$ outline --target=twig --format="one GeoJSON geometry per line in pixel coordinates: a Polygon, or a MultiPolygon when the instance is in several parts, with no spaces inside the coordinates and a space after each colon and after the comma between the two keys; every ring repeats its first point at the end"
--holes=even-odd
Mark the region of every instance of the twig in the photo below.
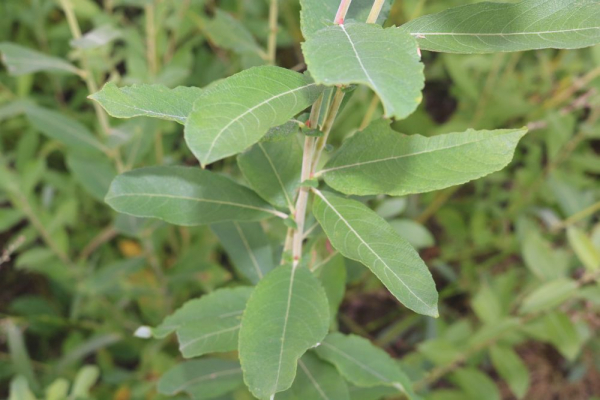
{"type": "Polygon", "coordinates": [[[275,65],[276,63],[277,36],[278,30],[278,20],[279,12],[278,8],[279,4],[278,5],[279,0],[270,0],[269,21],[269,32],[267,53],[268,61],[270,65],[275,65]]]}

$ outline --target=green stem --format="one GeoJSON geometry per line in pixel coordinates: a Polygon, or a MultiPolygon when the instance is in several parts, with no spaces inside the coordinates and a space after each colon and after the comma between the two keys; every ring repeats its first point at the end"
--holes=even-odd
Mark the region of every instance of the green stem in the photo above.
{"type": "Polygon", "coordinates": [[[145,5],[145,11],[146,47],[146,54],[149,67],[152,76],[156,76],[159,70],[157,53],[156,42],[155,11],[155,6],[154,1],[145,5]]]}
{"type": "Polygon", "coordinates": [[[278,8],[279,4],[278,5],[279,0],[271,0],[270,4],[269,19],[269,29],[268,46],[267,53],[268,61],[270,65],[275,65],[276,63],[277,36],[278,30],[278,20],[279,12],[278,8]]]}
{"type": "Polygon", "coordinates": [[[338,87],[332,103],[328,112],[327,117],[324,123],[323,128],[323,136],[319,138],[316,145],[316,149],[312,166],[312,176],[315,172],[320,160],[320,158],[325,147],[330,133],[343,101],[345,94],[342,89],[338,87]]]}
{"type": "MultiPolygon", "coordinates": [[[[302,246],[304,233],[304,229],[309,193],[309,188],[304,186],[300,188],[300,190],[296,205],[296,215],[295,215],[297,227],[294,233],[292,245],[293,267],[295,268],[299,263],[302,253],[302,246]]],[[[314,150],[314,138],[307,136],[305,139],[302,168],[301,177],[301,183],[309,179],[310,179],[312,162],[314,150]]]]}
{"type": "Polygon", "coordinates": [[[369,15],[366,22],[369,23],[376,23],[385,2],[385,0],[375,0],[369,15]]]}

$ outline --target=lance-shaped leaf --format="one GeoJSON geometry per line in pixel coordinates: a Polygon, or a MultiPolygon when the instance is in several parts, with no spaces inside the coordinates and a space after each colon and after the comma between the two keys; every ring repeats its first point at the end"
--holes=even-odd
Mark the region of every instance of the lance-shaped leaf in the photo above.
{"type": "Polygon", "coordinates": [[[239,287],[232,289],[221,289],[209,294],[187,302],[173,314],[169,316],[158,326],[152,330],[153,336],[157,338],[162,338],[173,332],[177,331],[181,352],[185,358],[195,357],[214,352],[232,351],[237,349],[238,336],[242,314],[253,288],[248,287],[239,287]]]}
{"type": "Polygon", "coordinates": [[[112,181],[117,174],[114,165],[108,157],[92,157],[79,155],[75,152],[70,152],[67,156],[66,161],[70,171],[77,182],[91,195],[99,201],[102,201],[106,195],[112,181]]]}
{"type": "Polygon", "coordinates": [[[302,46],[308,68],[316,82],[328,85],[365,84],[375,91],[381,100],[387,117],[404,118],[413,112],[422,99],[421,91],[424,85],[423,65],[420,61],[415,40],[407,33],[395,28],[384,29],[378,25],[361,23],[351,23],[343,25],[337,25],[320,30],[308,39],[302,46]]]}
{"type": "Polygon", "coordinates": [[[95,138],[93,134],[87,127],[75,120],[65,116],[61,113],[40,107],[32,105],[27,107],[25,111],[28,120],[35,128],[47,136],[78,152],[91,153],[108,152],[107,148],[95,138]]]}
{"type": "Polygon", "coordinates": [[[129,118],[141,116],[151,117],[174,121],[184,125],[188,114],[192,111],[193,105],[203,91],[199,88],[191,87],[179,87],[171,89],[161,85],[135,85],[119,88],[112,82],[106,84],[100,91],[88,97],[96,101],[112,116],[118,118],[129,118]]]}
{"type": "Polygon", "coordinates": [[[194,105],[194,109],[187,119],[185,130],[186,143],[203,166],[231,155],[237,154],[257,142],[273,127],[284,124],[292,117],[312,104],[322,91],[309,77],[293,71],[271,66],[251,68],[217,83],[204,91],[194,105]]]}
{"type": "MultiPolygon", "coordinates": [[[[301,0],[301,27],[303,35],[307,39],[321,29],[334,25],[334,18],[340,4],[340,0],[301,0]]],[[[373,5],[373,0],[353,0],[346,16],[345,21],[366,22],[373,5]]],[[[384,4],[378,18],[377,23],[382,25],[385,21],[391,8],[392,0],[385,0],[384,4]]]]}
{"type": "Polygon", "coordinates": [[[77,74],[78,70],[75,66],[60,58],[54,57],[16,44],[5,42],[1,42],[0,47],[1,59],[10,74],[17,76],[43,71],[70,73],[77,74]]]}
{"type": "Polygon", "coordinates": [[[347,384],[335,367],[319,358],[311,352],[307,352],[298,362],[299,368],[293,384],[290,389],[274,397],[278,400],[350,400],[347,384]]]}
{"type": "Polygon", "coordinates": [[[298,359],[309,349],[321,341],[327,333],[329,322],[329,310],[326,295],[320,283],[306,267],[293,268],[286,265],[275,269],[259,282],[250,298],[242,318],[242,325],[239,336],[239,355],[244,374],[244,381],[254,395],[260,399],[267,398],[278,392],[286,390],[292,385],[296,372],[298,359]]]}
{"type": "Polygon", "coordinates": [[[340,333],[332,333],[316,348],[316,352],[319,357],[335,365],[342,375],[356,386],[365,387],[370,387],[382,385],[392,386],[411,397],[414,397],[409,379],[390,356],[367,340],[356,335],[344,335],[340,333]]]}
{"type": "Polygon", "coordinates": [[[415,312],[434,317],[438,316],[437,304],[438,296],[432,276],[427,267],[412,246],[404,239],[398,235],[386,221],[360,202],[344,198],[328,193],[315,190],[317,195],[313,207],[313,212],[334,247],[345,257],[361,262],[371,269],[397,299],[415,312]]]}
{"type": "Polygon", "coordinates": [[[70,43],[72,47],[85,50],[98,48],[103,46],[122,36],[121,31],[110,25],[103,25],[87,33],[78,39],[73,39],[70,43]]]}
{"type": "Polygon", "coordinates": [[[259,220],[274,215],[281,215],[249,189],[238,184],[226,177],[215,173],[197,168],[175,167],[148,167],[124,173],[115,178],[105,199],[107,203],[117,211],[138,217],[148,217],[157,218],[176,225],[190,226],[236,220],[243,221],[259,220]]]}
{"type": "Polygon", "coordinates": [[[526,365],[511,347],[503,345],[495,345],[490,348],[490,352],[489,354],[493,365],[498,373],[506,382],[514,394],[518,399],[522,399],[528,391],[530,384],[530,374],[526,365]]]}
{"type": "Polygon", "coordinates": [[[430,137],[415,135],[405,136],[393,130],[387,121],[379,120],[370,125],[366,130],[358,133],[346,141],[340,149],[319,173],[331,187],[344,193],[364,195],[373,194],[386,194],[398,196],[427,192],[465,183],[502,169],[512,160],[517,143],[527,133],[526,129],[479,131],[469,130],[462,133],[453,133],[430,137]]]}
{"type": "Polygon", "coordinates": [[[302,163],[302,150],[295,136],[287,139],[273,142],[259,142],[247,151],[239,155],[237,160],[241,171],[252,187],[260,196],[275,206],[292,209],[297,188],[300,183],[300,175],[302,163]]]}
{"type": "Polygon", "coordinates": [[[211,399],[229,393],[242,384],[242,372],[238,362],[234,361],[218,359],[201,359],[182,363],[172,368],[161,377],[158,383],[158,389],[159,393],[167,395],[173,395],[181,393],[187,393],[195,400],[211,399]]]}
{"type": "Polygon", "coordinates": [[[211,226],[230,258],[238,272],[254,284],[258,283],[266,274],[274,268],[273,250],[265,233],[260,223],[253,222],[245,223],[234,222],[217,223],[211,226]]]}
{"type": "Polygon", "coordinates": [[[418,39],[419,45],[422,49],[434,51],[456,53],[484,53],[518,51],[548,48],[571,49],[589,46],[600,43],[600,4],[596,1],[574,0],[525,0],[517,3],[482,2],[449,9],[437,14],[427,15],[409,22],[400,28],[410,33],[418,39]]]}

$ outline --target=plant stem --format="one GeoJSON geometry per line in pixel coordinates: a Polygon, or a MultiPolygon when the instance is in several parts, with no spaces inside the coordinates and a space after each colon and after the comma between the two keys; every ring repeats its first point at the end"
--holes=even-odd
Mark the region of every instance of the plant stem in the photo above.
{"type": "MultiPolygon", "coordinates": [[[[65,14],[72,35],[75,40],[81,38],[81,30],[74,13],[72,4],[70,0],[60,0],[61,6],[65,14]]],[[[98,87],[95,81],[92,70],[84,50],[80,50],[81,60],[81,64],[85,73],[84,73],[83,78],[90,94],[96,93],[98,91],[98,87]]],[[[111,130],[107,115],[97,102],[92,102],[99,122],[105,135],[111,135],[111,130]]]]}
{"type": "Polygon", "coordinates": [[[339,7],[334,20],[334,24],[340,25],[344,23],[345,18],[352,1],[353,0],[341,0],[339,7]]]}
{"type": "Polygon", "coordinates": [[[325,147],[330,133],[340,108],[345,95],[342,89],[338,87],[331,106],[328,112],[327,117],[324,123],[323,127],[323,131],[324,135],[317,140],[316,146],[316,150],[314,155],[314,159],[312,165],[312,171],[311,175],[313,175],[317,168],[320,160],[321,155],[325,147]]]}
{"type": "Polygon", "coordinates": [[[277,35],[278,31],[278,18],[279,12],[278,8],[279,4],[279,0],[271,0],[270,4],[269,19],[269,29],[268,46],[267,53],[268,61],[270,65],[275,65],[276,63],[277,35]]]}
{"type": "Polygon", "coordinates": [[[369,15],[366,22],[369,23],[377,23],[377,20],[381,12],[383,6],[385,2],[385,0],[375,0],[369,15]]]}
{"type": "MultiPolygon", "coordinates": [[[[302,245],[304,234],[304,229],[309,193],[309,188],[304,186],[300,188],[300,190],[296,205],[296,220],[297,228],[294,233],[292,247],[293,265],[294,269],[299,263],[302,253],[302,245]]],[[[312,162],[314,150],[314,138],[307,136],[305,139],[302,168],[301,177],[301,183],[309,179],[310,179],[312,162]]]]}
{"type": "Polygon", "coordinates": [[[145,18],[146,40],[146,55],[151,75],[155,77],[159,70],[156,43],[155,11],[155,6],[154,1],[145,5],[145,18]]]}

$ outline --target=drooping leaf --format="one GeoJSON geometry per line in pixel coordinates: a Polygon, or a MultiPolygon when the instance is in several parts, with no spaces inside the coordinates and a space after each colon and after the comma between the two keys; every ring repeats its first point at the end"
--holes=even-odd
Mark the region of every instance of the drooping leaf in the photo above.
{"type": "MultiPolygon", "coordinates": [[[[339,0],[301,0],[301,26],[303,35],[307,39],[320,30],[333,25],[334,21],[340,2],[339,0]]],[[[373,5],[373,0],[353,0],[346,16],[346,21],[366,22],[373,5]]],[[[392,0],[386,0],[377,21],[378,24],[383,24],[387,18],[392,4],[392,0]]]]}
{"type": "Polygon", "coordinates": [[[67,165],[72,175],[85,190],[97,200],[103,201],[109,189],[111,183],[117,174],[112,162],[106,158],[96,157],[83,157],[74,152],[67,155],[67,165]]]}
{"type": "Polygon", "coordinates": [[[105,200],[109,205],[119,212],[139,217],[149,217],[156,218],[178,225],[190,226],[228,221],[250,221],[262,219],[277,214],[270,206],[249,189],[234,182],[228,178],[215,173],[197,168],[175,167],[149,167],[135,170],[117,176],[112,183],[105,200]]]}
{"type": "Polygon", "coordinates": [[[313,212],[334,247],[345,257],[361,262],[371,269],[397,299],[415,312],[434,317],[438,317],[437,304],[438,296],[432,276],[427,267],[413,248],[391,228],[389,224],[366,206],[357,201],[343,198],[329,193],[316,191],[317,195],[313,207],[313,212]]]}
{"type": "Polygon", "coordinates": [[[553,309],[554,308],[561,304],[573,295],[578,286],[577,282],[571,279],[563,278],[559,278],[545,283],[526,297],[525,298],[520,308],[520,313],[530,313],[553,309]]]}
{"type": "Polygon", "coordinates": [[[320,359],[311,352],[307,352],[298,362],[299,367],[293,384],[290,389],[275,396],[277,400],[349,400],[349,396],[347,384],[336,369],[330,364],[320,359]]]}
{"type": "Polygon", "coordinates": [[[75,66],[60,58],[48,55],[16,44],[1,41],[0,46],[1,59],[10,74],[17,76],[43,71],[57,72],[77,74],[78,70],[75,66]]]}
{"type": "Polygon", "coordinates": [[[425,16],[414,20],[400,27],[417,38],[421,48],[426,50],[455,53],[484,53],[518,51],[548,48],[570,49],[585,47],[600,43],[600,4],[595,1],[565,0],[526,0],[516,3],[484,2],[452,8],[439,13],[425,16]]]}
{"type": "Polygon", "coordinates": [[[319,174],[323,176],[328,185],[346,194],[366,195],[383,193],[396,196],[433,191],[464,183],[484,176],[503,168],[512,160],[516,145],[527,131],[527,129],[486,131],[475,131],[471,130],[461,133],[452,133],[428,138],[418,135],[405,136],[393,131],[386,120],[379,120],[347,140],[319,174]]]}
{"type": "Polygon", "coordinates": [[[271,66],[263,66],[246,70],[217,83],[204,91],[195,103],[194,108],[187,120],[185,130],[186,143],[203,166],[231,155],[237,154],[260,140],[271,128],[285,123],[292,117],[309,106],[316,100],[322,89],[306,76],[293,71],[271,66]]]}
{"type": "Polygon", "coordinates": [[[244,381],[254,395],[261,399],[290,388],[296,375],[298,359],[309,349],[321,341],[327,333],[329,322],[329,310],[326,295],[320,283],[307,268],[301,267],[294,268],[284,265],[270,272],[256,287],[249,300],[243,316],[239,339],[239,355],[244,374],[244,381]]]}
{"type": "Polygon", "coordinates": [[[215,224],[211,226],[212,229],[219,238],[221,243],[232,261],[235,267],[240,274],[248,279],[251,283],[256,284],[270,271],[274,268],[273,250],[265,233],[260,223],[254,223],[224,222],[226,223],[215,224]]]}
{"type": "Polygon", "coordinates": [[[70,45],[76,48],[85,50],[98,48],[107,44],[120,37],[121,37],[121,31],[110,25],[103,25],[87,33],[80,38],[71,40],[70,45]]]}
{"type": "Polygon", "coordinates": [[[512,348],[507,346],[495,345],[490,348],[490,356],[495,369],[506,382],[516,397],[520,399],[524,397],[529,388],[530,382],[530,376],[528,368],[512,348]]]}
{"type": "Polygon", "coordinates": [[[111,116],[118,118],[129,118],[143,116],[163,119],[185,124],[187,117],[192,110],[194,103],[199,97],[203,90],[195,87],[178,87],[172,90],[161,85],[134,85],[120,88],[110,81],[100,91],[89,96],[93,100],[97,101],[111,116]]]}
{"type": "Polygon", "coordinates": [[[167,395],[174,395],[184,392],[189,394],[193,399],[198,400],[210,399],[215,398],[230,392],[242,384],[242,372],[238,362],[229,360],[213,359],[203,359],[188,361],[180,364],[172,368],[161,377],[158,383],[158,389],[159,393],[167,395]]]}
{"type": "Polygon", "coordinates": [[[65,116],[58,112],[36,106],[31,106],[26,108],[26,115],[31,124],[38,130],[47,136],[74,150],[80,152],[95,153],[108,151],[106,147],[96,139],[90,130],[82,124],[75,120],[65,116]]]}
{"type": "Polygon", "coordinates": [[[329,85],[365,84],[376,92],[384,106],[385,116],[389,117],[404,118],[411,114],[422,100],[421,91],[424,85],[423,66],[419,58],[416,41],[408,34],[396,28],[384,29],[378,25],[362,23],[351,23],[343,25],[336,25],[320,30],[309,38],[302,46],[308,68],[316,83],[329,85]]]}
{"type": "Polygon", "coordinates": [[[411,398],[415,397],[408,378],[390,356],[367,340],[355,335],[344,335],[340,333],[332,333],[316,348],[316,352],[319,357],[333,364],[347,380],[357,386],[364,387],[372,387],[381,385],[392,386],[404,393],[411,398]]]}
{"type": "Polygon", "coordinates": [[[273,205],[283,208],[293,208],[297,189],[300,182],[300,175],[302,163],[302,149],[294,136],[288,139],[272,142],[260,142],[238,156],[237,160],[241,171],[252,187],[259,195],[273,205]]]}

